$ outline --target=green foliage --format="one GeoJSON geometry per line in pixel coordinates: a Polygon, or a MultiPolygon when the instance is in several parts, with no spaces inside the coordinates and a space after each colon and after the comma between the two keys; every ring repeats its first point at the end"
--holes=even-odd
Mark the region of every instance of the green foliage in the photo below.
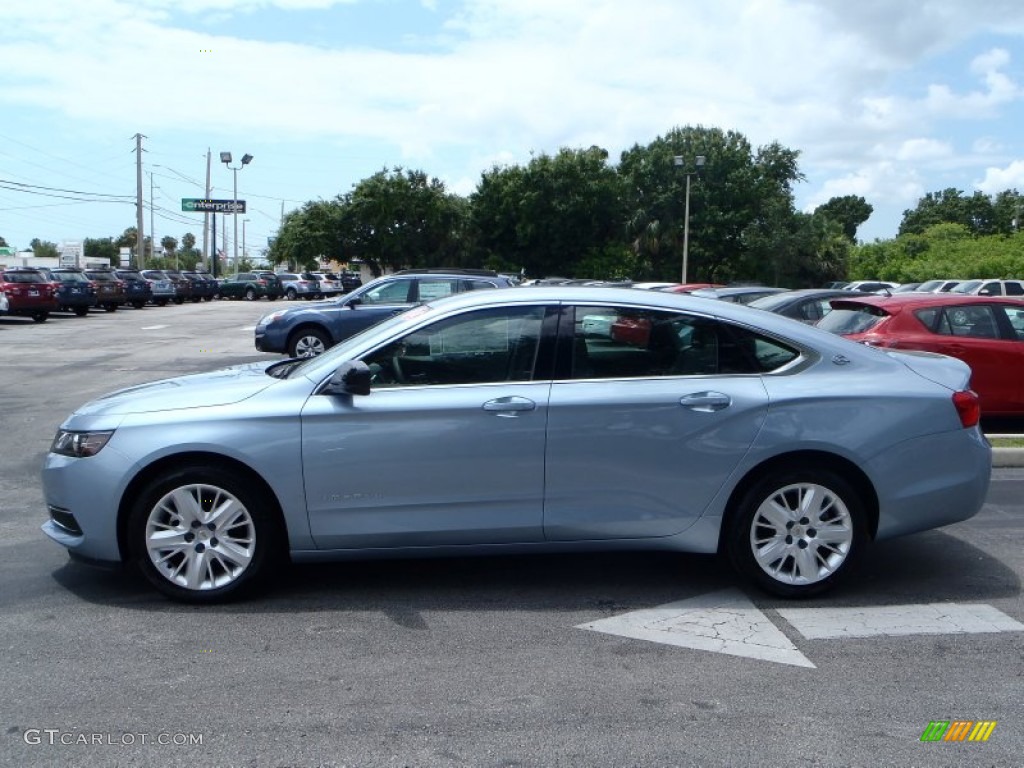
{"type": "Polygon", "coordinates": [[[948,188],[940,192],[926,194],[914,209],[905,210],[898,234],[921,234],[935,225],[945,223],[960,224],[972,235],[1011,234],[1017,230],[1024,207],[1024,198],[1015,190],[1006,190],[991,198],[979,191],[967,198],[962,191],[952,188],[948,188]]]}
{"type": "Polygon", "coordinates": [[[59,258],[59,251],[55,243],[47,241],[42,241],[38,238],[31,239],[30,246],[36,258],[59,258]]]}
{"type": "Polygon", "coordinates": [[[901,282],[914,282],[937,278],[961,279],[982,278],[1010,278],[1024,276],[1024,234],[975,236],[962,224],[940,223],[927,228],[921,234],[902,234],[893,240],[879,241],[856,248],[851,256],[849,274],[850,279],[880,279],[901,282]]]}
{"type": "Polygon", "coordinates": [[[109,238],[98,239],[86,238],[83,242],[83,254],[86,259],[108,259],[112,265],[121,266],[119,247],[114,243],[113,238],[109,238]]]}
{"type": "Polygon", "coordinates": [[[570,276],[593,277],[591,269],[616,270],[621,267],[612,265],[626,252],[625,227],[625,188],[619,174],[607,165],[607,152],[598,146],[584,150],[561,149],[555,157],[543,154],[532,159],[526,167],[494,167],[483,175],[476,192],[469,200],[470,229],[475,251],[484,263],[500,263],[506,271],[541,276],[557,273],[570,276]],[[610,263],[606,254],[616,254],[610,263]]]}
{"type": "Polygon", "coordinates": [[[851,243],[856,243],[856,233],[859,226],[868,220],[873,212],[873,208],[862,196],[848,195],[840,197],[834,197],[816,209],[814,214],[833,220],[841,226],[844,234],[851,243]]]}

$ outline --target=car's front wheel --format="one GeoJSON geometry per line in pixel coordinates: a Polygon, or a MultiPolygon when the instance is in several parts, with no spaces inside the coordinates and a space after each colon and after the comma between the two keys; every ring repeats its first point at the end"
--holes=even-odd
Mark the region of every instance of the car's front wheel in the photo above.
{"type": "Polygon", "coordinates": [[[310,327],[301,329],[292,335],[288,344],[288,354],[294,358],[303,358],[314,357],[323,353],[332,345],[327,333],[322,330],[310,327]]]}
{"type": "Polygon", "coordinates": [[[830,469],[820,468],[792,468],[766,474],[751,486],[738,501],[728,534],[728,553],[735,567],[768,592],[783,597],[807,597],[826,590],[849,569],[851,563],[866,544],[868,537],[865,511],[858,493],[843,476],[830,469]]]}
{"type": "Polygon", "coordinates": [[[285,542],[274,512],[247,478],[234,470],[191,465],[164,473],[148,485],[138,498],[131,512],[128,529],[131,549],[135,561],[149,581],[168,597],[185,602],[210,603],[239,597],[264,583],[271,569],[285,551],[285,542]]]}

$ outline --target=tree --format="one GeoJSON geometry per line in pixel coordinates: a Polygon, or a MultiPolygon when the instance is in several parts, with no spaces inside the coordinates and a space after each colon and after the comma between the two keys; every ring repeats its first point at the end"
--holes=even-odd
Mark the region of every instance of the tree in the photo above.
{"type": "Polygon", "coordinates": [[[859,226],[868,220],[873,212],[873,208],[862,196],[849,195],[840,197],[834,197],[816,209],[815,215],[828,217],[838,223],[851,243],[856,243],[856,233],[859,226]]]}
{"type": "Polygon", "coordinates": [[[678,279],[682,260],[687,169],[693,169],[696,156],[706,157],[702,170],[691,178],[688,280],[724,282],[736,278],[750,279],[753,271],[763,271],[777,257],[777,239],[783,239],[795,228],[792,185],[803,178],[797,167],[798,153],[774,143],[754,151],[744,136],[716,128],[692,127],[676,128],[644,147],[637,145],[623,153],[619,169],[630,188],[628,234],[643,268],[640,278],[660,280],[678,279]],[[684,158],[682,168],[676,165],[674,157],[684,158]]]}
{"type": "Polygon", "coordinates": [[[7,242],[1,235],[0,238],[0,247],[9,247],[7,242]]]}
{"type": "Polygon", "coordinates": [[[161,246],[166,257],[173,259],[178,245],[177,239],[169,235],[163,237],[161,240],[161,246]]]}
{"type": "Polygon", "coordinates": [[[120,262],[120,253],[119,248],[114,242],[112,237],[95,239],[87,238],[83,241],[83,254],[86,260],[92,259],[97,260],[107,259],[113,265],[123,266],[120,262]]]}
{"type": "Polygon", "coordinates": [[[38,238],[31,239],[30,246],[36,258],[59,258],[59,251],[55,243],[47,241],[42,241],[38,238]]]}
{"type": "Polygon", "coordinates": [[[502,269],[537,276],[560,274],[568,276],[607,278],[631,276],[635,270],[635,258],[629,249],[626,234],[625,186],[617,172],[607,164],[608,152],[595,146],[584,150],[563,149],[553,156],[543,154],[531,160],[526,167],[493,168],[484,174],[476,192],[470,198],[471,237],[479,260],[502,269]]]}
{"type": "MultiPolygon", "coordinates": [[[[963,192],[954,188],[948,188],[940,192],[926,194],[918,203],[917,208],[905,210],[898,234],[920,234],[933,225],[944,223],[962,224],[971,234],[980,235],[994,234],[1000,229],[996,220],[996,210],[991,199],[980,192],[976,192],[970,197],[965,197],[963,192]]],[[[1009,231],[1008,226],[1003,226],[1002,231],[1009,231]]]]}

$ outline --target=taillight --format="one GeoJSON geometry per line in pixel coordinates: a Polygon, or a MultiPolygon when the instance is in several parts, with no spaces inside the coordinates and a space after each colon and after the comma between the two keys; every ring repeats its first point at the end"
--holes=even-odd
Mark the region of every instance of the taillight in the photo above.
{"type": "Polygon", "coordinates": [[[957,411],[959,417],[964,428],[970,428],[975,426],[979,423],[981,411],[979,396],[972,390],[962,390],[954,393],[952,397],[953,404],[957,411]]]}

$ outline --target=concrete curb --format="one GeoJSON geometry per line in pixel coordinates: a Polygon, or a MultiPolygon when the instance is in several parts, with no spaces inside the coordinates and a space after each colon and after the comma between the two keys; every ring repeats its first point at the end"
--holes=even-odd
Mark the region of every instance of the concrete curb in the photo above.
{"type": "Polygon", "coordinates": [[[1024,448],[993,448],[992,453],[992,463],[993,467],[1024,467],[1024,448]]]}

